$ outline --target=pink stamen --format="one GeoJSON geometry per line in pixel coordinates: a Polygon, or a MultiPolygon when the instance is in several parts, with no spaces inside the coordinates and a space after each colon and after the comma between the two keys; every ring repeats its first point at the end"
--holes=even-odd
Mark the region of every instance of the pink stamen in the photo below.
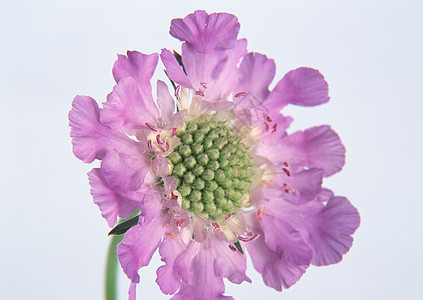
{"type": "Polygon", "coordinates": [[[265,210],[266,209],[262,208],[260,209],[257,211],[256,211],[255,215],[256,213],[256,217],[259,221],[263,221],[262,220],[261,216],[265,213],[265,210]]]}
{"type": "Polygon", "coordinates": [[[177,194],[176,196],[173,192],[171,192],[170,197],[169,199],[173,200],[177,200],[178,198],[177,194]]]}
{"type": "Polygon", "coordinates": [[[157,132],[157,130],[154,126],[147,122],[144,124],[150,129],[156,132],[157,132]]]}
{"type": "Polygon", "coordinates": [[[289,167],[289,166],[288,162],[283,162],[283,163],[285,167],[289,167]]]}
{"type": "Polygon", "coordinates": [[[175,90],[175,93],[174,94],[177,99],[179,97],[180,85],[178,85],[175,90]]]}
{"type": "Polygon", "coordinates": [[[249,242],[253,241],[262,235],[259,233],[254,233],[250,232],[247,237],[242,236],[238,236],[238,239],[243,242],[249,242]]]}
{"type": "Polygon", "coordinates": [[[229,214],[225,217],[226,222],[227,221],[235,217],[236,215],[233,213],[229,214]]]}
{"type": "Polygon", "coordinates": [[[148,140],[147,145],[149,150],[151,151],[152,149],[152,141],[150,140],[148,140]]]}
{"type": "Polygon", "coordinates": [[[205,89],[207,89],[207,83],[205,82],[200,82],[200,85],[205,89]]]}
{"type": "Polygon", "coordinates": [[[268,132],[270,128],[269,124],[266,122],[265,123],[265,128],[266,132],[268,132]]]}
{"type": "Polygon", "coordinates": [[[177,237],[174,233],[169,232],[165,234],[167,235],[165,236],[167,236],[173,239],[178,239],[178,235],[177,237]]]}
{"type": "Polygon", "coordinates": [[[236,247],[231,244],[228,245],[231,251],[232,250],[234,252],[238,251],[237,250],[236,247]]]}
{"type": "Polygon", "coordinates": [[[270,117],[270,115],[269,117],[266,113],[265,116],[266,121],[271,122],[272,122],[272,119],[270,117]]]}
{"type": "Polygon", "coordinates": [[[180,227],[184,222],[186,220],[183,219],[181,219],[176,222],[176,226],[180,227]]]}
{"type": "Polygon", "coordinates": [[[219,223],[213,222],[212,225],[214,229],[213,230],[213,231],[220,230],[220,226],[217,224],[219,223]]]}
{"type": "Polygon", "coordinates": [[[160,134],[159,134],[157,135],[156,136],[156,140],[159,145],[162,145],[163,143],[164,142],[160,140],[160,134]]]}
{"type": "Polygon", "coordinates": [[[287,184],[285,182],[283,185],[284,191],[288,194],[292,192],[295,192],[295,190],[287,184]]]}
{"type": "Polygon", "coordinates": [[[274,124],[272,128],[272,131],[273,133],[277,131],[277,128],[278,124],[274,124]]]}
{"type": "Polygon", "coordinates": [[[285,167],[281,169],[285,172],[286,175],[290,177],[291,176],[291,172],[286,168],[285,167]]]}
{"type": "Polygon", "coordinates": [[[203,97],[204,97],[204,93],[203,92],[199,90],[200,91],[196,91],[195,94],[196,95],[203,97]]]}
{"type": "Polygon", "coordinates": [[[246,96],[247,93],[245,92],[240,92],[236,94],[235,93],[235,98],[237,98],[241,97],[246,96]]]}
{"type": "Polygon", "coordinates": [[[172,128],[172,132],[173,136],[176,136],[176,133],[177,129],[176,128],[172,128]]]}

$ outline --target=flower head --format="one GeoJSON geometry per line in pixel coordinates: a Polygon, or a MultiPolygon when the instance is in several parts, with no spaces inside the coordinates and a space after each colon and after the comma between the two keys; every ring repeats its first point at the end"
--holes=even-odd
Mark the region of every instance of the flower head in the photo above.
{"type": "Polygon", "coordinates": [[[117,83],[100,110],[95,100],[86,96],[76,96],[69,116],[74,154],[86,163],[101,159],[100,168],[95,168],[88,174],[94,201],[111,228],[115,225],[118,217],[127,218],[137,209],[141,211],[138,224],[129,229],[118,249],[118,257],[124,271],[131,280],[130,298],[135,298],[135,286],[140,280],[138,270],[149,263],[154,252],[158,249],[164,263],[157,271],[157,282],[163,293],[173,295],[175,299],[214,299],[224,297],[224,277],[237,284],[252,281],[245,275],[247,251],[251,258],[255,269],[262,274],[265,284],[279,291],[294,284],[311,264],[321,266],[339,262],[352,245],[352,236],[361,221],[358,212],[345,197],[336,196],[329,190],[322,187],[322,179],[340,171],[344,164],[345,149],[336,133],[328,126],[319,126],[290,134],[286,131],[293,119],[280,113],[286,105],[315,106],[329,101],[328,86],[322,75],[315,69],[301,68],[290,71],[269,91],[275,72],[274,61],[261,54],[247,52],[245,39],[237,39],[240,24],[234,15],[223,13],[208,14],[204,11],[197,11],[181,19],[172,20],[170,34],[183,42],[181,56],[166,49],[162,50],[160,57],[174,90],[171,94],[165,82],[158,80],[156,102],[152,94],[150,81],[158,62],[159,54],[146,55],[132,50],[119,56],[113,68],[113,75],[117,83]]]}

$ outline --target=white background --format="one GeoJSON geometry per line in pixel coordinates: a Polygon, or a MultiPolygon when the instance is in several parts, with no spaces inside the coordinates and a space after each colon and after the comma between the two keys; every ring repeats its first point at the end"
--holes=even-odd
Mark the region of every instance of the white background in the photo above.
{"type": "MultiPolygon", "coordinates": [[[[67,116],[73,97],[78,94],[89,95],[102,102],[115,84],[110,71],[118,53],[123,53],[128,49],[150,53],[159,51],[163,47],[179,49],[179,42],[168,35],[170,20],[201,8],[209,12],[224,11],[236,14],[241,24],[240,36],[249,39],[249,50],[264,53],[276,60],[277,72],[273,85],[289,70],[302,66],[318,68],[328,80],[332,99],[328,104],[313,108],[290,107],[286,111],[295,118],[291,131],[328,123],[340,134],[347,149],[347,163],[342,172],[324,182],[339,195],[345,195],[360,211],[362,223],[355,235],[354,246],[341,263],[328,267],[311,267],[297,284],[281,293],[266,287],[249,262],[248,274],[253,280],[253,284],[245,283],[239,286],[228,283],[226,291],[237,299],[417,299],[421,289],[423,259],[422,222],[423,211],[422,198],[423,109],[422,98],[423,74],[422,53],[423,6],[421,1],[360,0],[350,1],[260,1],[129,1],[123,0],[105,1],[10,1],[1,2],[0,19],[0,171],[1,197],[0,294],[2,299],[102,299],[104,263],[108,242],[107,233],[109,229],[92,200],[86,175],[92,166],[85,165],[72,155],[67,116]]],[[[157,266],[162,263],[156,255],[149,266],[141,272],[141,283],[138,289],[139,299],[165,299],[154,282],[157,266]]],[[[122,299],[126,298],[129,281],[122,274],[120,281],[122,299]]],[[[166,79],[159,66],[155,77],[166,79]]]]}

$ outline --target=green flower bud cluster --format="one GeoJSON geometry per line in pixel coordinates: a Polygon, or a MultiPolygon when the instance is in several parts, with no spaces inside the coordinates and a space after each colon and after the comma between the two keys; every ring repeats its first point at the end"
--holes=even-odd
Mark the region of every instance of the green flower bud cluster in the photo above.
{"type": "Polygon", "coordinates": [[[173,166],[171,175],[177,180],[177,189],[182,196],[182,208],[209,219],[215,220],[222,216],[232,213],[242,206],[241,200],[242,196],[249,193],[252,174],[252,159],[248,152],[249,148],[243,143],[238,133],[225,121],[217,121],[214,116],[203,116],[187,122],[185,131],[177,133],[180,143],[168,157],[173,166]]]}

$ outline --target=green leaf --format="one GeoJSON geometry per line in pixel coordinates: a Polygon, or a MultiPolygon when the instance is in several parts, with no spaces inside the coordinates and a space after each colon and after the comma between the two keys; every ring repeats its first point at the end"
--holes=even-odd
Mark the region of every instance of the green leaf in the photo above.
{"type": "Polygon", "coordinates": [[[108,234],[109,235],[120,235],[126,233],[129,229],[137,224],[139,219],[139,215],[136,216],[125,221],[119,224],[112,229],[108,234]]]}
{"type": "Polygon", "coordinates": [[[239,252],[243,255],[244,255],[244,252],[239,242],[240,241],[238,241],[234,243],[235,246],[239,252]]]}

